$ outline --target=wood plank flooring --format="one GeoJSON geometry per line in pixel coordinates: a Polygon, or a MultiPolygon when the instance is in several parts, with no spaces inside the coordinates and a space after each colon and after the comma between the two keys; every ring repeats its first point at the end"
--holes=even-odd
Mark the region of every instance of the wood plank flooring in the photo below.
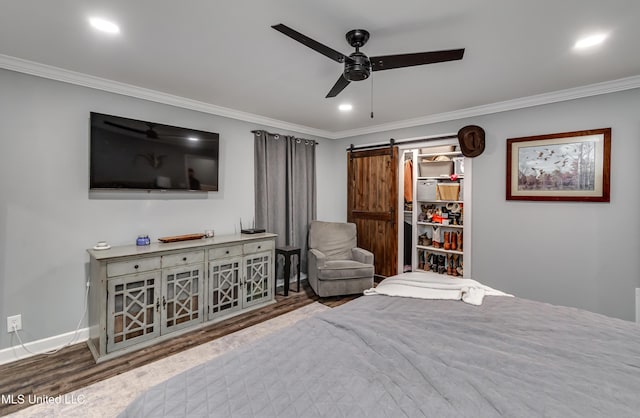
{"type": "MultiPolygon", "coordinates": [[[[302,283],[301,293],[290,292],[288,297],[276,295],[276,303],[229,319],[128,354],[96,364],[85,342],[72,345],[50,356],[39,355],[0,366],[0,395],[13,395],[15,400],[20,393],[28,398],[29,394],[55,396],[67,393],[193,347],[289,312],[316,301],[331,307],[337,306],[354,299],[360,295],[320,298],[314,294],[306,281],[302,283]]],[[[0,402],[0,417],[29,406],[26,402],[22,405],[0,402]]]]}

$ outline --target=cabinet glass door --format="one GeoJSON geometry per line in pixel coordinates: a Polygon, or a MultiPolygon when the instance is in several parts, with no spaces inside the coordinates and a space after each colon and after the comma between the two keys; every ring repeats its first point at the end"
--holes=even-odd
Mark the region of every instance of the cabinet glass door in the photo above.
{"type": "Polygon", "coordinates": [[[163,269],[163,288],[164,292],[162,296],[162,317],[163,333],[186,327],[198,322],[202,322],[202,314],[203,310],[201,301],[202,297],[202,280],[203,264],[196,264],[194,265],[181,266],[168,269],[163,269]]]}
{"type": "Polygon", "coordinates": [[[244,286],[243,307],[245,307],[264,302],[271,298],[272,288],[270,280],[271,262],[271,252],[264,252],[246,256],[244,260],[245,271],[244,286]]]}
{"type": "Polygon", "coordinates": [[[160,273],[156,272],[131,275],[108,280],[107,327],[107,353],[119,349],[156,337],[160,334],[159,313],[159,290],[158,286],[160,273]]]}
{"type": "Polygon", "coordinates": [[[210,270],[209,275],[209,308],[208,319],[211,320],[241,309],[241,272],[242,258],[238,257],[214,261],[210,261],[209,266],[210,270]]]}

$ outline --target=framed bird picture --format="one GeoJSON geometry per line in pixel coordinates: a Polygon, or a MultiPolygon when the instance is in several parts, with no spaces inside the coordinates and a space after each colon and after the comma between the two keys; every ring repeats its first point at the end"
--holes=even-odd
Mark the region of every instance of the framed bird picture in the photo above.
{"type": "Polygon", "coordinates": [[[507,139],[506,200],[551,201],[610,202],[610,176],[611,128],[598,129],[507,139]]]}

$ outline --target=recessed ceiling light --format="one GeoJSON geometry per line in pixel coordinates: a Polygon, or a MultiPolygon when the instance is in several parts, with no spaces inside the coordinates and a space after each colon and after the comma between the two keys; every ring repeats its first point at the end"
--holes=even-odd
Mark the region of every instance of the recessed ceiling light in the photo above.
{"type": "Polygon", "coordinates": [[[574,49],[583,49],[595,46],[602,43],[606,38],[607,34],[601,33],[579,39],[574,45],[574,49]]]}
{"type": "Polygon", "coordinates": [[[197,141],[200,139],[197,137],[193,137],[194,136],[186,138],[191,141],[197,141]]]}
{"type": "Polygon", "coordinates": [[[88,19],[90,23],[95,29],[111,34],[117,34],[121,31],[118,25],[112,22],[101,18],[92,17],[88,19]]]}
{"type": "Polygon", "coordinates": [[[351,111],[353,107],[352,105],[347,103],[342,103],[344,104],[340,104],[338,108],[339,108],[340,111],[345,112],[351,111]]]}

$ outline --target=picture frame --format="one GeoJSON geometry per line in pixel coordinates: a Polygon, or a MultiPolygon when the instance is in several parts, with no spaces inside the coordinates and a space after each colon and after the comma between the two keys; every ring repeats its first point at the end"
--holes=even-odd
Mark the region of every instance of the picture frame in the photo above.
{"type": "Polygon", "coordinates": [[[610,202],[610,194],[611,128],[596,129],[507,139],[506,200],[544,201],[610,202]]]}

